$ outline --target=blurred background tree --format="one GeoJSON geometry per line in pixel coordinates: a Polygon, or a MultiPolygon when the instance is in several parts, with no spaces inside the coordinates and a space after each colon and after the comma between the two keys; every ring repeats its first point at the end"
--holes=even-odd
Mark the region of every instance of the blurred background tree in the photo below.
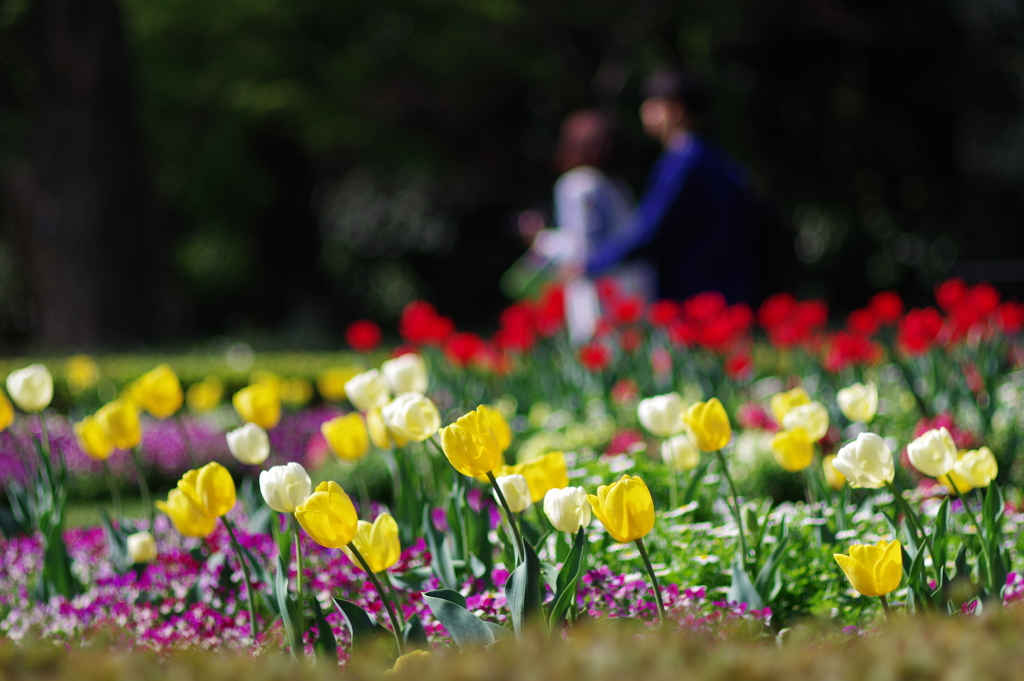
{"type": "Polygon", "coordinates": [[[0,338],[9,348],[33,341],[56,347],[183,341],[219,334],[246,337],[264,345],[336,346],[343,325],[359,315],[390,321],[412,297],[426,296],[464,327],[486,328],[505,301],[496,281],[524,249],[510,228],[518,211],[547,206],[554,174],[549,161],[562,116],[578,106],[601,105],[618,112],[626,138],[623,174],[638,192],[659,149],[642,136],[636,116],[642,76],[656,66],[678,61],[706,75],[715,85],[706,134],[747,165],[778,218],[769,235],[777,247],[764,289],[827,296],[835,310],[849,309],[880,288],[897,288],[913,302],[926,301],[934,282],[954,272],[1001,281],[1011,294],[1024,278],[1022,224],[1024,9],[998,0],[915,1],[771,0],[430,0],[336,3],[311,0],[0,0],[0,144],[4,183],[0,261],[0,338]]]}

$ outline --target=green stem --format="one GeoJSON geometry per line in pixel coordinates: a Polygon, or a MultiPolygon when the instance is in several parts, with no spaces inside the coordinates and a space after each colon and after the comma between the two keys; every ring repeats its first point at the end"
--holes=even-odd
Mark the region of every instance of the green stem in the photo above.
{"type": "Polygon", "coordinates": [[[304,594],[303,590],[304,570],[299,526],[294,514],[291,514],[290,521],[294,538],[294,546],[296,557],[296,596],[298,608],[300,630],[303,636],[307,630],[305,619],[304,594]]]}
{"type": "Polygon", "coordinates": [[[520,553],[520,560],[525,560],[526,556],[525,543],[519,529],[514,516],[492,472],[487,472],[486,474],[505,513],[506,518],[512,529],[515,539],[517,551],[520,553]]]}
{"type": "MultiPolygon", "coordinates": [[[[41,442],[44,456],[49,462],[51,454],[51,444],[49,435],[44,416],[44,412],[42,410],[37,414],[41,432],[41,442]]],[[[67,478],[67,471],[66,460],[61,449],[60,464],[61,462],[61,485],[65,485],[67,478]]]]}
{"type": "Polygon", "coordinates": [[[123,517],[123,511],[120,497],[116,482],[107,460],[102,461],[107,482],[109,487],[114,508],[115,519],[123,517]]]}
{"type": "Polygon", "coordinates": [[[404,629],[405,623],[399,603],[398,595],[389,577],[389,573],[385,570],[378,574],[378,578],[380,578],[385,586],[394,605],[400,626],[404,629]]]}
{"type": "Polygon", "coordinates": [[[677,489],[677,472],[674,466],[669,465],[668,478],[669,476],[670,506],[670,511],[674,511],[678,508],[677,489]]]}
{"type": "Polygon", "coordinates": [[[372,572],[367,563],[354,544],[350,542],[348,548],[356,558],[359,563],[376,589],[383,603],[391,621],[394,634],[400,655],[404,654],[404,647],[402,641],[402,631],[395,610],[394,606],[385,592],[384,588],[374,572],[372,572]]]}
{"type": "Polygon", "coordinates": [[[720,448],[716,453],[731,492],[733,500],[732,509],[738,527],[739,533],[740,548],[744,564],[746,563],[748,552],[745,534],[744,526],[739,506],[739,499],[735,485],[728,470],[727,462],[720,448]]]}
{"type": "Polygon", "coordinates": [[[361,519],[369,521],[371,514],[371,507],[369,494],[363,477],[359,471],[354,471],[353,476],[355,479],[359,495],[360,503],[360,515],[361,519]]]}
{"type": "Polygon", "coordinates": [[[255,614],[254,597],[248,566],[239,543],[233,529],[232,525],[228,520],[226,516],[222,516],[221,519],[228,533],[240,563],[246,585],[246,589],[250,622],[250,631],[253,645],[257,645],[257,639],[258,633],[255,614]]]}
{"type": "Polygon", "coordinates": [[[642,538],[637,538],[635,543],[639,550],[643,562],[651,580],[659,616],[659,620],[660,626],[665,626],[666,622],[666,617],[665,610],[659,585],[654,569],[647,552],[644,544],[642,538]]]}
{"type": "Polygon", "coordinates": [[[879,596],[885,616],[887,621],[891,621],[892,617],[890,607],[887,600],[886,595],[879,596]]]}
{"type": "MultiPolygon", "coordinates": [[[[990,553],[988,543],[983,535],[983,527],[978,518],[969,507],[968,502],[964,495],[958,488],[950,473],[947,478],[957,496],[960,500],[964,510],[975,524],[982,550],[985,555],[990,574],[986,576],[990,587],[998,588],[1000,585],[992,584],[993,580],[992,567],[993,569],[993,558],[990,553]]],[[[937,566],[935,570],[941,569],[941,566],[937,566]]]]}
{"type": "Polygon", "coordinates": [[[131,448],[132,457],[137,470],[137,474],[139,486],[143,504],[147,511],[150,526],[149,530],[153,530],[154,525],[155,510],[150,500],[150,495],[148,485],[143,468],[140,454],[138,446],[131,448]]]}
{"type": "Polygon", "coordinates": [[[928,550],[933,560],[933,566],[937,574],[941,567],[936,561],[933,545],[917,515],[891,482],[886,482],[886,486],[889,492],[893,495],[896,502],[904,514],[915,535],[920,537],[922,542],[928,550]]]}

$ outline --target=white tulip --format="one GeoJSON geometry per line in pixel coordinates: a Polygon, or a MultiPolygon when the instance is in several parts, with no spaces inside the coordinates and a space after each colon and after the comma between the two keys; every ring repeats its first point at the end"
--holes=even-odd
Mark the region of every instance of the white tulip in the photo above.
{"type": "Polygon", "coordinates": [[[299,463],[291,462],[284,465],[276,466],[261,472],[259,482],[262,495],[267,504],[275,511],[282,513],[291,513],[311,495],[312,489],[311,480],[304,468],[299,463]]]}
{"type": "Polygon", "coordinates": [[[587,493],[583,487],[568,487],[563,489],[552,489],[547,492],[544,498],[543,507],[545,513],[552,524],[557,530],[574,534],[582,527],[588,526],[592,517],[592,512],[587,493]]]}
{"type": "Polygon", "coordinates": [[[6,380],[8,394],[18,407],[27,412],[38,412],[46,408],[51,402],[53,395],[53,379],[48,369],[42,364],[34,364],[11,373],[6,380]]]}
{"type": "Polygon", "coordinates": [[[937,478],[948,474],[953,468],[957,460],[957,449],[948,430],[943,427],[928,431],[910,443],[907,447],[907,452],[911,463],[917,470],[926,475],[937,478]]]}
{"type": "Polygon", "coordinates": [[[512,512],[517,513],[524,511],[532,504],[532,498],[526,478],[520,474],[515,474],[497,477],[496,482],[509,507],[512,512]]]}
{"type": "Polygon", "coordinates": [[[270,451],[270,444],[268,435],[259,425],[250,422],[235,430],[228,432],[226,436],[228,447],[231,453],[239,462],[249,465],[260,465],[268,458],[270,451]]]}
{"type": "Polygon", "coordinates": [[[345,392],[352,405],[361,412],[366,412],[385,406],[390,398],[386,379],[375,368],[355,376],[345,383],[345,392]]]}
{"type": "Polygon", "coordinates": [[[880,488],[894,480],[895,470],[891,450],[881,437],[874,433],[866,432],[860,434],[855,441],[844,446],[832,462],[833,467],[841,473],[853,487],[872,488],[880,488]]]}
{"type": "Polygon", "coordinates": [[[867,423],[871,421],[876,413],[878,405],[878,397],[877,386],[872,382],[865,384],[856,383],[846,388],[839,390],[837,394],[837,403],[843,414],[851,421],[856,422],[867,423]]]}
{"type": "Polygon", "coordinates": [[[986,446],[979,449],[966,452],[956,463],[954,467],[955,472],[965,479],[975,488],[987,487],[998,474],[998,464],[991,450],[986,446]]]}
{"type": "Polygon", "coordinates": [[[677,471],[687,471],[696,467],[701,462],[701,452],[690,440],[686,434],[680,434],[663,441],[661,448],[661,455],[665,464],[677,471]]]}
{"type": "Polygon", "coordinates": [[[154,561],[158,555],[157,545],[153,536],[149,531],[143,531],[129,535],[126,539],[128,553],[134,563],[148,563],[154,561]]]}
{"type": "Polygon", "coordinates": [[[783,427],[787,430],[793,430],[801,427],[806,433],[811,442],[816,442],[820,440],[827,434],[829,426],[829,415],[826,407],[821,402],[812,402],[807,404],[796,406],[789,410],[783,418],[783,427]]]}
{"type": "Polygon", "coordinates": [[[654,435],[661,437],[667,437],[681,432],[684,428],[682,417],[684,407],[681,397],[674,392],[641,400],[637,408],[638,418],[643,427],[654,435]]]}
{"type": "Polygon", "coordinates": [[[419,393],[405,393],[397,397],[382,408],[382,415],[385,423],[392,432],[405,439],[420,442],[427,440],[440,429],[440,415],[435,405],[430,399],[419,393]]]}
{"type": "Polygon", "coordinates": [[[425,365],[421,356],[413,353],[408,353],[384,362],[381,368],[392,394],[397,395],[409,392],[426,393],[428,385],[428,377],[425,365]]]}

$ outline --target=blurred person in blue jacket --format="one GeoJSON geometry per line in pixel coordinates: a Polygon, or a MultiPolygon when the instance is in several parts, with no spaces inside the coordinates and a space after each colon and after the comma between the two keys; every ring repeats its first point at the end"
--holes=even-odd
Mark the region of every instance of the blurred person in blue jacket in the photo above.
{"type": "MultiPolygon", "coordinates": [[[[752,300],[756,283],[752,201],[746,170],[695,132],[697,117],[706,99],[706,89],[700,81],[679,70],[654,73],[648,80],[640,114],[645,132],[660,142],[665,149],[652,170],[646,188],[629,228],[608,236],[588,252],[585,274],[593,278],[637,258],[647,258],[656,268],[658,297],[680,300],[705,290],[719,290],[731,303],[752,300]]],[[[583,270],[565,269],[563,274],[581,274],[583,270]]]]}

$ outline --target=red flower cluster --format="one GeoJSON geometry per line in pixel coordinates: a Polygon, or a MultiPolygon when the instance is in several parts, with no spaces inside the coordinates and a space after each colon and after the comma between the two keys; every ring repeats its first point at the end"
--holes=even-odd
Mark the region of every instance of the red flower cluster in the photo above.
{"type": "Polygon", "coordinates": [[[579,362],[588,370],[595,373],[603,371],[611,362],[612,355],[610,349],[605,345],[599,341],[595,341],[582,346],[579,351],[579,362]]]}
{"type": "Polygon", "coordinates": [[[358,352],[369,352],[375,350],[380,344],[382,336],[380,327],[375,322],[368,320],[357,320],[348,325],[345,334],[345,339],[348,345],[358,352]]]}
{"type": "Polygon", "coordinates": [[[440,346],[455,330],[454,322],[449,318],[439,315],[433,305],[425,301],[417,300],[407,304],[403,310],[399,323],[399,332],[403,339],[415,346],[440,346]]]}
{"type": "Polygon", "coordinates": [[[803,301],[799,301],[790,293],[778,293],[765,300],[760,307],[757,314],[759,324],[764,328],[771,343],[780,348],[789,348],[809,345],[815,338],[828,319],[828,307],[826,302],[820,299],[803,301]]]}
{"type": "Polygon", "coordinates": [[[828,341],[824,362],[824,368],[831,372],[838,372],[850,366],[872,364],[880,360],[882,355],[882,347],[873,341],[866,335],[848,331],[839,331],[831,336],[828,341]]]}
{"type": "MultiPolygon", "coordinates": [[[[675,317],[666,321],[670,339],[675,344],[690,347],[699,346],[720,354],[734,354],[749,344],[749,334],[753,321],[753,314],[749,306],[743,303],[729,306],[721,292],[709,291],[694,296],[675,306],[675,317]]],[[[663,304],[658,313],[663,320],[672,308],[663,304]]]]}

